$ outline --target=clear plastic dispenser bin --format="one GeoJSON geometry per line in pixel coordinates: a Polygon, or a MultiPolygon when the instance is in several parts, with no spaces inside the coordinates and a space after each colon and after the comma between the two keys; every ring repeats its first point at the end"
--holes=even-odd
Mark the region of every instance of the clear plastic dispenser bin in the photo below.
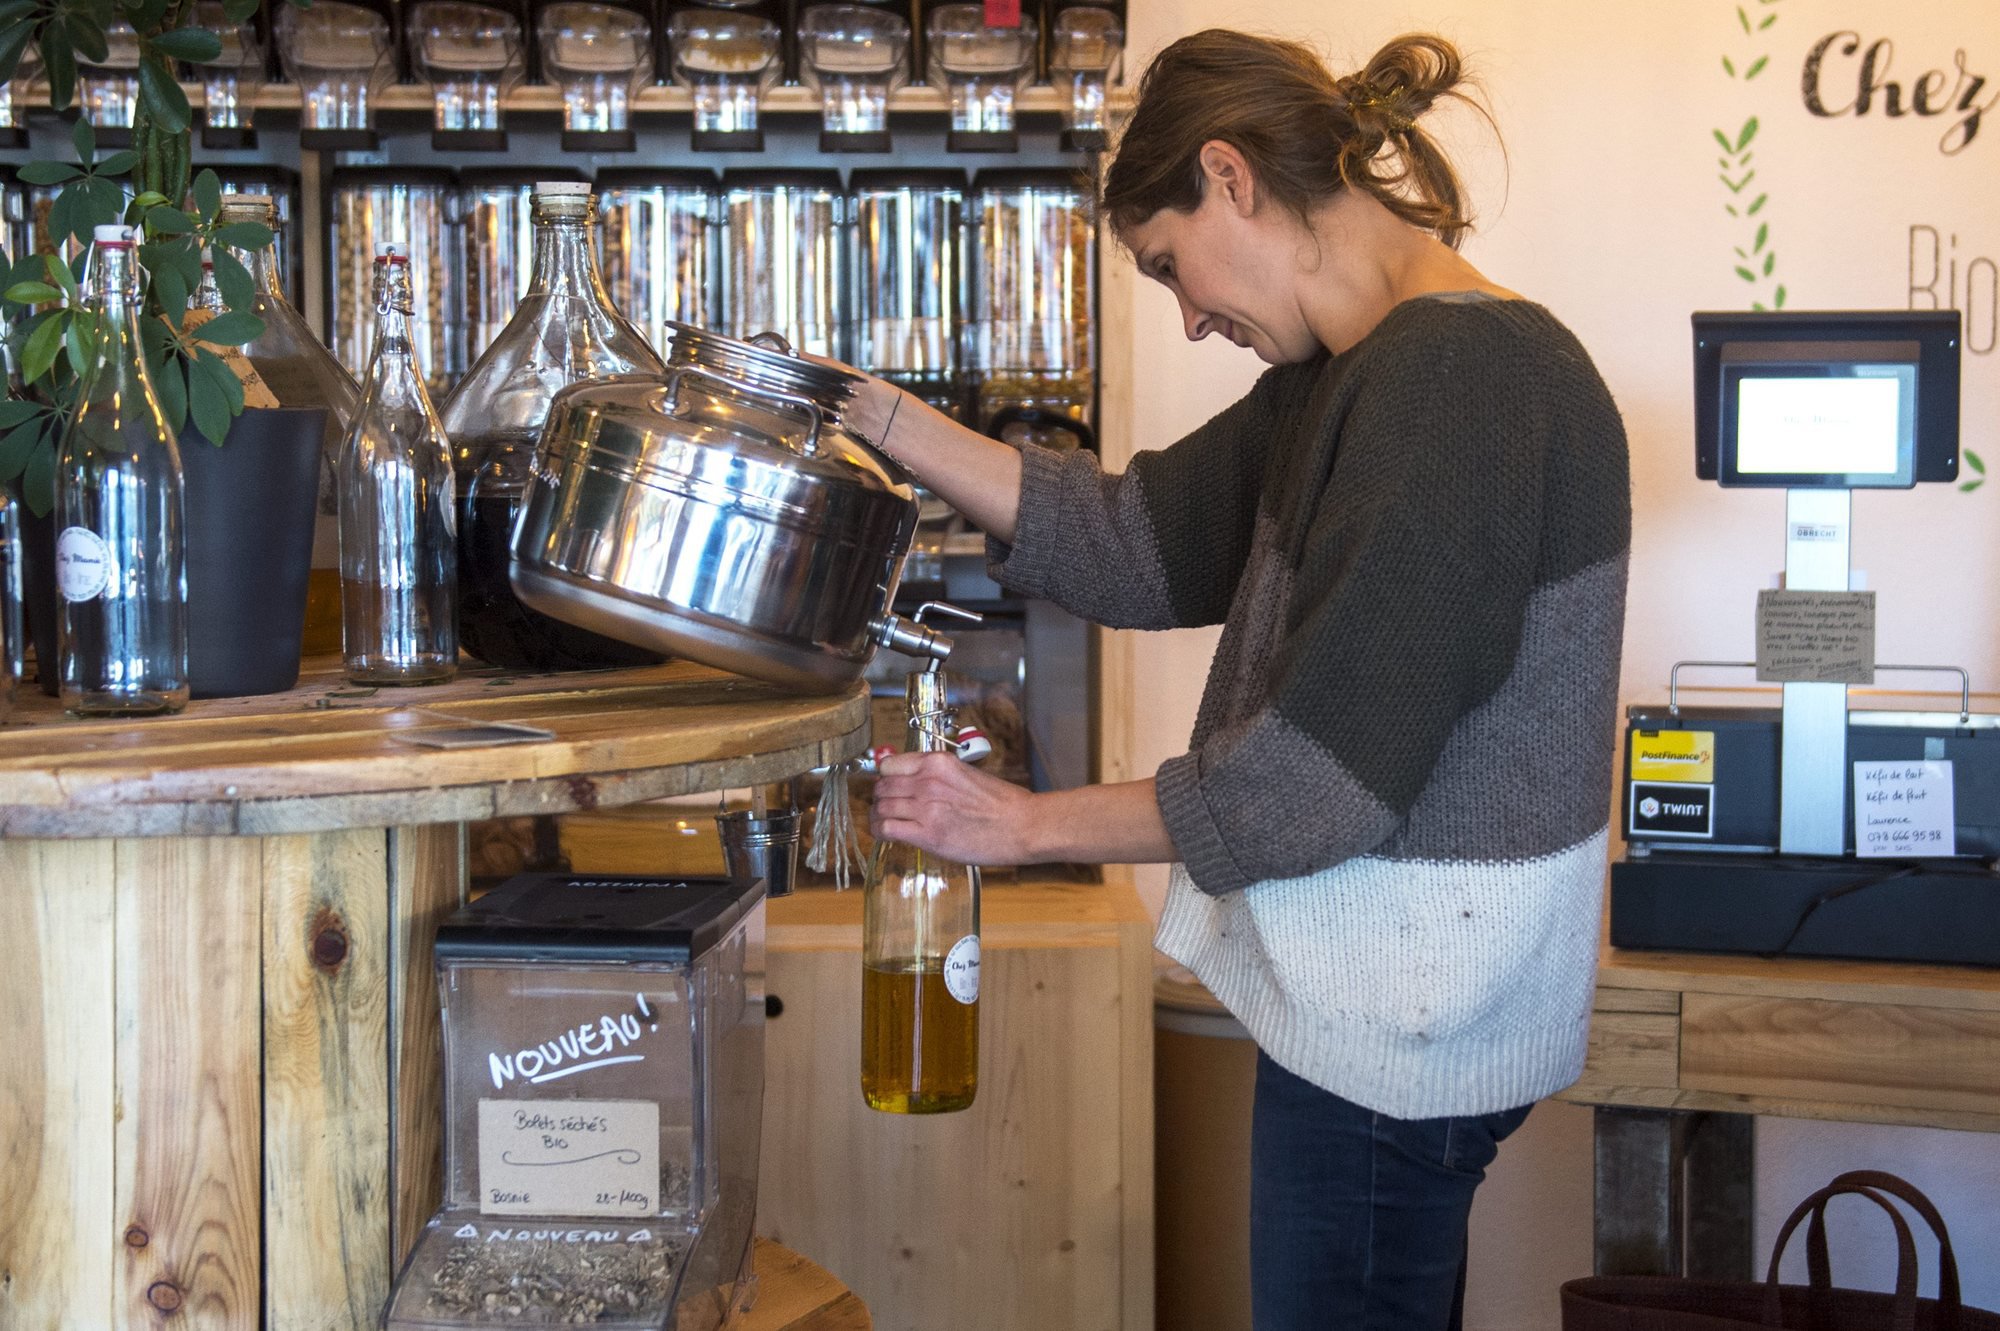
{"type": "Polygon", "coordinates": [[[763,1085],[764,1004],[760,966],[748,967],[748,917],[764,893],[761,881],[520,874],[450,917],[436,939],[444,1040],[444,1205],[427,1225],[396,1283],[383,1323],[389,1331],[562,1325],[707,1331],[748,1300],[763,1085]]]}

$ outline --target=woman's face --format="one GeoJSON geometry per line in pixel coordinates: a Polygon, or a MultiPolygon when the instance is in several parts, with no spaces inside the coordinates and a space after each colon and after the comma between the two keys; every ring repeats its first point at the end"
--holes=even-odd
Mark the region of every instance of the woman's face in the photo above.
{"type": "Polygon", "coordinates": [[[1293,299],[1300,229],[1283,209],[1268,203],[1261,209],[1247,205],[1237,182],[1209,176],[1202,203],[1191,213],[1165,207],[1122,234],[1141,272],[1169,288],[1179,303],[1187,338],[1198,341],[1212,333],[1253,351],[1269,365],[1309,360],[1322,349],[1293,299]]]}

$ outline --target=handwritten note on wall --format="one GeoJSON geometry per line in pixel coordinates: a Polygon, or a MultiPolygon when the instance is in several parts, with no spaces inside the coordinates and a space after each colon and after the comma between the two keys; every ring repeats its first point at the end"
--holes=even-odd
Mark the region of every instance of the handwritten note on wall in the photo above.
{"type": "Polygon", "coordinates": [[[1854,762],[1855,840],[1857,854],[1862,857],[1934,857],[1955,855],[1955,803],[1953,770],[1951,761],[1911,761],[1854,762]]]}
{"type": "Polygon", "coordinates": [[[1875,665],[1875,593],[1869,592],[1789,591],[1769,590],[1759,592],[1757,627],[1757,679],[1767,682],[1820,682],[1872,685],[1875,665]]]}
{"type": "Polygon", "coordinates": [[[480,1211],[487,1215],[634,1216],[657,1210],[659,1178],[659,1103],[651,1101],[480,1100],[479,1105],[480,1211]]]}

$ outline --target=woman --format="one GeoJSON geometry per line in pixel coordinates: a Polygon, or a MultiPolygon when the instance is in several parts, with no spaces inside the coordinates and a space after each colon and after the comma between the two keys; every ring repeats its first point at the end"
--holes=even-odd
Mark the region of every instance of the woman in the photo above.
{"type": "Polygon", "coordinates": [[[934,754],[890,758],[876,789],[875,832],[984,865],[1051,861],[1174,862],[1158,941],[1232,1010],[1260,1045],[1252,1151],[1252,1284],[1257,1327],[1455,1327],[1462,1301],[1467,1211],[1485,1166],[1534,1101],[1574,1081],[1582,1066],[1598,933],[1629,524],[1626,446],[1617,410],[1584,350],[1548,311],[1489,281],[1455,251],[1467,225],[1456,174],[1418,119],[1462,81],[1457,52],[1435,36],[1397,38],[1356,75],[1335,79],[1306,47],[1214,30],[1175,42],[1153,62],[1101,194],[1106,217],[1143,272],[1175,293],[1191,340],[1217,333],[1273,365],[1246,397],[1167,450],[1139,454],[1121,476],[1100,475],[1090,455],[1014,449],[977,436],[878,380],[860,394],[854,424],[988,533],[997,578],[1115,627],[1225,625],[1189,749],[1148,780],[1036,795],[934,754]]]}

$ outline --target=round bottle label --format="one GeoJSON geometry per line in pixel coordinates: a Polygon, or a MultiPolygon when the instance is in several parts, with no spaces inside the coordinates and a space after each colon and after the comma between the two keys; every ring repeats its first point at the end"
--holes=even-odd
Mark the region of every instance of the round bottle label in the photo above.
{"type": "Polygon", "coordinates": [[[946,958],[944,966],[944,977],[947,990],[956,1001],[968,1005],[977,1002],[980,985],[980,938],[976,935],[967,935],[954,944],[946,958]]]}
{"type": "Polygon", "coordinates": [[[71,602],[89,601],[99,596],[107,585],[110,574],[110,552],[107,543],[97,533],[86,528],[71,526],[59,533],[56,555],[58,588],[64,599],[71,602]]]}

